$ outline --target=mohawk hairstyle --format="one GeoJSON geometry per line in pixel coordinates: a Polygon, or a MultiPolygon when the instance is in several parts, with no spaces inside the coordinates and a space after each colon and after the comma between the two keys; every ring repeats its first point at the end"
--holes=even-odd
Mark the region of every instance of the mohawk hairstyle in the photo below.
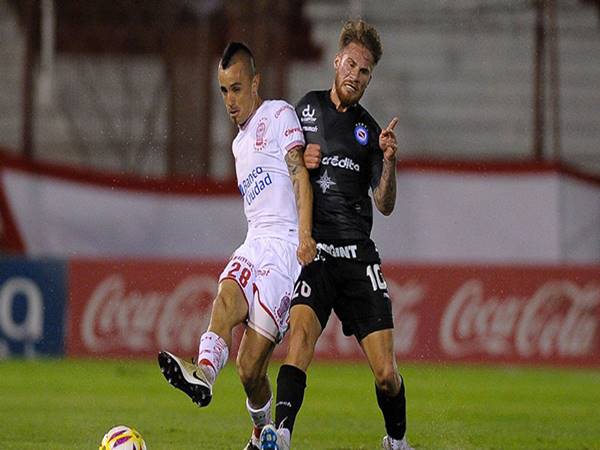
{"type": "Polygon", "coordinates": [[[340,33],[339,44],[340,51],[341,50],[351,43],[354,42],[362,45],[369,50],[373,57],[375,66],[382,56],[382,47],[379,34],[373,26],[361,19],[357,20],[349,20],[345,22],[340,33]]]}
{"type": "Polygon", "coordinates": [[[221,69],[226,69],[232,64],[232,59],[239,53],[243,55],[248,59],[250,71],[252,76],[256,75],[256,70],[255,61],[254,57],[250,49],[244,43],[238,42],[229,42],[224,51],[223,52],[220,62],[221,69]]]}

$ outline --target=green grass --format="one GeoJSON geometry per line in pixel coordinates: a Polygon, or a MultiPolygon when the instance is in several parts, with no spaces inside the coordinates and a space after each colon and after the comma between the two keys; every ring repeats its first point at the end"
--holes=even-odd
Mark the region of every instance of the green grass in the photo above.
{"type": "MultiPolygon", "coordinates": [[[[249,435],[250,423],[244,404],[244,394],[231,364],[222,373],[215,387],[215,398],[208,408],[198,409],[181,393],[168,386],[154,363],[145,361],[49,360],[31,361],[9,360],[0,362],[0,450],[68,450],[97,449],[103,434],[115,424],[128,424],[137,428],[145,438],[150,450],[209,450],[242,449],[249,435]]],[[[600,449],[600,422],[597,417],[600,404],[600,371],[539,368],[509,368],[476,366],[408,365],[401,370],[407,382],[409,439],[417,449],[600,449]]],[[[377,449],[384,433],[383,422],[376,404],[370,372],[364,363],[351,364],[315,364],[310,370],[304,405],[296,424],[293,449],[302,450],[335,449],[377,449]]],[[[273,381],[280,363],[274,362],[270,375],[273,381]]]]}

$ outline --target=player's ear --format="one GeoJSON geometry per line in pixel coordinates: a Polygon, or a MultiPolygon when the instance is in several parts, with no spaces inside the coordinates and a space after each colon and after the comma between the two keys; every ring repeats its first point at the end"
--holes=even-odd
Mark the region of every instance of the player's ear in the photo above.
{"type": "Polygon", "coordinates": [[[256,73],[253,78],[252,83],[252,91],[253,95],[258,95],[258,90],[260,83],[260,74],[258,73],[256,73]]]}
{"type": "Polygon", "coordinates": [[[334,68],[337,70],[339,66],[341,58],[340,54],[339,53],[335,55],[334,62],[334,68]]]}

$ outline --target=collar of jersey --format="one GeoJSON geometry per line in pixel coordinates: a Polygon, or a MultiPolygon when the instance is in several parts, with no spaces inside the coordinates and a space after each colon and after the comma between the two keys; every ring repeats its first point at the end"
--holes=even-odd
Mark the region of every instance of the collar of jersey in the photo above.
{"type": "Polygon", "coordinates": [[[244,124],[238,127],[240,130],[241,131],[245,131],[253,118],[256,114],[258,110],[262,108],[262,107],[265,103],[264,99],[259,106],[256,109],[248,118],[244,123],[244,124]]]}

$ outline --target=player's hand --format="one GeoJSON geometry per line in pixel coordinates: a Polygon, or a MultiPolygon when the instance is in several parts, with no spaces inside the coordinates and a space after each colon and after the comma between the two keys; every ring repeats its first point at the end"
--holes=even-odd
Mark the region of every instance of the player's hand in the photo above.
{"type": "Polygon", "coordinates": [[[316,255],[316,243],[312,236],[309,236],[301,238],[297,250],[297,258],[301,265],[306,265],[313,261],[316,255]]]}
{"type": "Polygon", "coordinates": [[[321,159],[321,152],[319,144],[310,143],[306,147],[304,153],[304,162],[307,169],[315,169],[319,167],[321,159]]]}
{"type": "Polygon", "coordinates": [[[389,124],[381,133],[379,137],[379,145],[383,152],[384,159],[388,161],[392,161],[396,159],[397,146],[397,142],[396,137],[394,131],[393,131],[398,122],[398,118],[394,117],[389,124]]]}

